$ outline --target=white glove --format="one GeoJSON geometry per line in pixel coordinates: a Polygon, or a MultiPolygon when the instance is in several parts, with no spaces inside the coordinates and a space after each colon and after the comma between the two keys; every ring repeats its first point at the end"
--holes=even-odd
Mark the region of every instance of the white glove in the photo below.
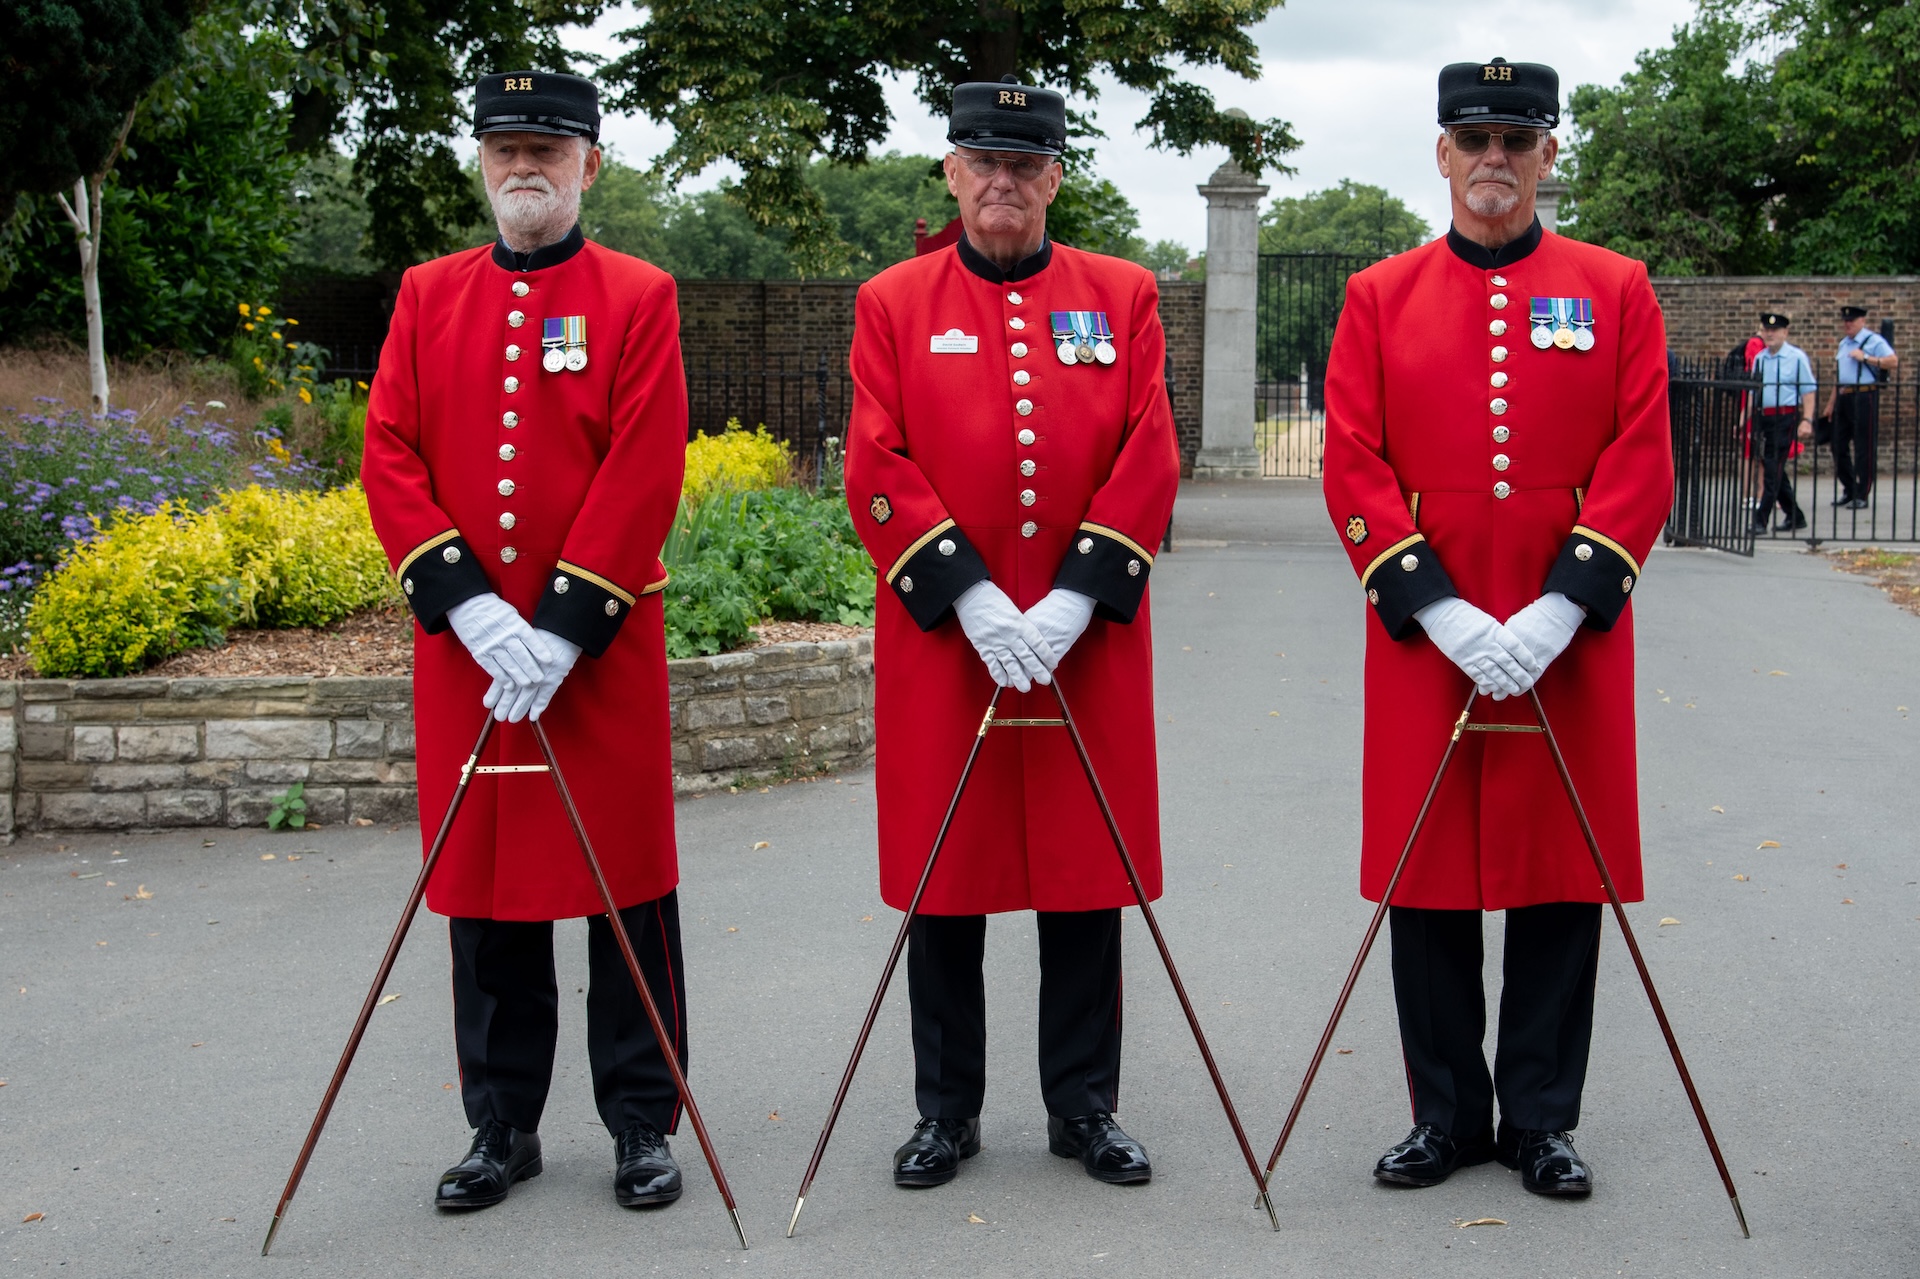
{"type": "Polygon", "coordinates": [[[1522,641],[1488,614],[1455,595],[1435,602],[1413,614],[1439,649],[1474,681],[1478,693],[1500,700],[1529,690],[1545,666],[1522,641]]]}
{"type": "Polygon", "coordinates": [[[532,686],[509,685],[496,679],[483,700],[484,706],[494,710],[497,718],[514,723],[529,717],[538,720],[583,651],[579,646],[549,631],[536,628],[535,633],[555,655],[554,660],[545,665],[541,679],[532,686]]]}
{"type": "Polygon", "coordinates": [[[1053,669],[1087,628],[1093,615],[1096,601],[1090,597],[1075,591],[1056,587],[1025,613],[1026,618],[1038,630],[1052,652],[1053,660],[1049,665],[1049,670],[1053,669]]]}
{"type": "Polygon", "coordinates": [[[1058,662],[1042,633],[1020,611],[1003,591],[990,581],[980,581],[955,600],[954,609],[962,627],[998,685],[1029,692],[1033,683],[1050,684],[1050,670],[1058,662]]]}
{"type": "Polygon", "coordinates": [[[1540,663],[1543,669],[1565,650],[1585,620],[1586,609],[1562,593],[1550,592],[1514,614],[1505,624],[1507,629],[1521,640],[1540,663]]]}
{"type": "Polygon", "coordinates": [[[495,712],[495,719],[507,718],[503,694],[539,684],[545,664],[553,660],[553,652],[513,607],[496,594],[490,593],[471,598],[450,609],[447,616],[453,629],[478,664],[496,681],[482,703],[495,712]]]}

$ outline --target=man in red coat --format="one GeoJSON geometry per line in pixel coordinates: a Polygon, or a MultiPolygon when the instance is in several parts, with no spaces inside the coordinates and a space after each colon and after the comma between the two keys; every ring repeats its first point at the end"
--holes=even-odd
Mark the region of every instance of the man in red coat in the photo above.
{"type": "MultiPolygon", "coordinates": [[[[1058,718],[1049,684],[1056,669],[1148,892],[1161,884],[1147,581],[1177,488],[1178,462],[1163,374],[1164,344],[1152,274],[1133,264],[1056,245],[1045,234],[1046,209],[1060,186],[1065,100],[1052,91],[1003,82],[956,87],[945,171],[965,228],[959,244],[888,269],[859,290],[851,365],[856,388],[846,463],[847,493],[857,529],[888,583],[877,604],[876,719],[881,889],[888,904],[905,909],[996,682],[1002,718],[1058,718]]],[[[1038,1054],[1051,1149],[1105,1182],[1143,1182],[1152,1175],[1147,1153],[1115,1124],[1121,1036],[1120,908],[1133,900],[1120,863],[1064,729],[1041,727],[990,732],[908,941],[919,1125],[895,1158],[895,1182],[908,1187],[945,1184],[978,1148],[985,1079],[984,917],[1027,908],[1037,912],[1041,971],[1038,1054]]]]}
{"type": "MultiPolygon", "coordinates": [[[[1451,184],[1453,225],[1445,238],[1382,262],[1351,278],[1328,369],[1325,498],[1372,608],[1367,627],[1362,894],[1379,900],[1471,685],[1476,723],[1532,725],[1531,704],[1511,700],[1536,684],[1623,898],[1641,899],[1629,600],[1672,497],[1663,321],[1643,264],[1544,231],[1534,215],[1534,189],[1555,158],[1559,83],[1551,67],[1494,61],[1448,66],[1440,75],[1439,171],[1451,184]]],[[[1466,734],[1392,902],[1393,974],[1416,1128],[1374,1168],[1386,1183],[1435,1185],[1458,1167],[1498,1157],[1538,1194],[1587,1195],[1592,1175],[1572,1146],[1588,1059],[1603,890],[1541,736],[1531,732],[1466,734]],[[1483,1058],[1482,911],[1507,912],[1504,985],[1493,1074],[1483,1058]]]]}
{"type": "MultiPolygon", "coordinates": [[[[542,757],[524,718],[545,723],[682,1064],[686,1059],[663,621],[661,549],[679,500],[687,417],[674,280],[652,266],[585,241],[576,222],[580,195],[599,172],[597,92],[579,77],[527,72],[484,76],[476,93],[476,136],[501,239],[412,269],[404,277],[369,404],[363,478],[375,524],[416,617],[415,682],[419,787],[424,836],[443,814],[485,712],[500,720],[481,765],[538,764],[542,757]]],[[[476,775],[428,892],[429,908],[451,917],[455,1035],[466,1115],[476,1131],[468,1157],[441,1177],[435,1201],[444,1209],[488,1207],[543,1167],[537,1130],[551,1078],[558,1017],[551,920],[588,916],[588,1047],[597,1109],[616,1141],[616,1200],[626,1206],[671,1202],[682,1188],[666,1139],[679,1117],[675,1087],[549,776],[531,772],[476,775]]]]}

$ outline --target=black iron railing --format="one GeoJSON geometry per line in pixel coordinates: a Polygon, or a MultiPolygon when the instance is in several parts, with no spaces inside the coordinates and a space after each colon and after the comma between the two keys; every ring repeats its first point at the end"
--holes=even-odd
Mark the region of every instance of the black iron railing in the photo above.
{"type": "Polygon", "coordinates": [[[1319,477],[1323,471],[1325,379],[1328,359],[1349,276],[1379,260],[1377,255],[1313,254],[1261,254],[1257,263],[1255,441],[1262,454],[1262,475],[1272,477],[1319,477]]]}

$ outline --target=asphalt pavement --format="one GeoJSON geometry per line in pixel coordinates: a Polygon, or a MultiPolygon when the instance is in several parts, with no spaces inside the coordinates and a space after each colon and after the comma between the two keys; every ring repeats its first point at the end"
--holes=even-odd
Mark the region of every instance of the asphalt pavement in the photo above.
{"type": "MultiPolygon", "coordinates": [[[[1919,622],[1813,554],[1655,551],[1636,595],[1642,795],[1649,900],[1628,909],[1740,1188],[1755,1237],[1742,1240],[1613,922],[1606,925],[1590,1083],[1577,1143],[1597,1172],[1591,1201],[1541,1201],[1495,1164],[1416,1192],[1375,1185],[1368,1169],[1409,1124],[1384,948],[1365,975],[1273,1188],[1282,1230],[1271,1230],[1143,926],[1130,917],[1122,1120],[1156,1161],[1150,1186],[1109,1188],[1047,1152],[1034,1062],[1035,944],[1030,916],[997,917],[989,928],[990,1075],[983,1150],[947,1188],[909,1192],[891,1186],[888,1157],[914,1120],[904,990],[895,987],[794,1240],[783,1238],[799,1178],[899,918],[878,900],[870,772],[678,804],[694,1087],[741,1204],[752,1250],[739,1250],[689,1129],[674,1140],[689,1190],[669,1209],[627,1212],[611,1202],[612,1147],[592,1108],[583,1027],[584,925],[558,927],[563,1024],[541,1176],[486,1213],[436,1215],[432,1185],[468,1141],[454,1079],[444,922],[423,914],[270,1259],[257,1255],[272,1207],[418,865],[417,827],[28,837],[0,853],[0,1253],[9,1273],[85,1275],[865,1275],[1892,1276],[1920,1274],[1916,953],[1920,932],[1919,622]]],[[[1356,894],[1363,601],[1311,484],[1187,485],[1153,587],[1167,892],[1158,914],[1260,1158],[1268,1151],[1370,912],[1356,894]]],[[[1497,985],[1500,928],[1489,925],[1489,983],[1497,985]]]]}

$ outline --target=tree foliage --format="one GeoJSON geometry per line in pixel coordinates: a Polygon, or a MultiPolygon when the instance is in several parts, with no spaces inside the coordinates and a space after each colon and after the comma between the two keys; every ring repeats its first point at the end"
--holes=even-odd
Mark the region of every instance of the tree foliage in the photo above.
{"type": "Polygon", "coordinates": [[[786,233],[790,254],[816,272],[844,261],[848,251],[807,168],[816,155],[856,163],[887,135],[892,117],[884,99],[884,80],[897,73],[912,78],[919,99],[934,115],[945,116],[956,82],[997,80],[1006,74],[1058,88],[1082,104],[1097,96],[1096,75],[1106,75],[1149,96],[1141,122],[1156,146],[1187,152],[1201,145],[1224,144],[1248,172],[1287,171],[1281,159],[1299,145],[1287,123],[1222,111],[1206,89],[1179,78],[1179,67],[1220,67],[1251,80],[1259,75],[1257,50],[1246,30],[1276,7],[1274,0],[1148,0],[1126,5],[1043,0],[1014,6],[995,0],[927,0],[894,4],[839,0],[661,0],[646,9],[643,23],[621,34],[633,49],[603,70],[619,104],[671,125],[675,135],[659,166],[676,183],[726,159],[743,172],[731,194],[757,226],[786,233]]]}
{"type": "Polygon", "coordinates": [[[1334,187],[1296,197],[1276,198],[1260,218],[1259,248],[1262,253],[1325,253],[1381,256],[1406,251],[1432,238],[1433,231],[1423,218],[1383,188],[1346,179],[1334,187]]]}
{"type": "Polygon", "coordinates": [[[0,129],[11,139],[11,161],[0,174],[0,203],[11,203],[16,195],[66,192],[80,177],[98,174],[109,162],[127,116],[155,82],[182,59],[184,37],[197,5],[190,0],[0,0],[0,34],[5,40],[0,57],[0,129]]]}
{"type": "Polygon", "coordinates": [[[1567,233],[1645,260],[1656,274],[1876,273],[1920,270],[1920,9],[1896,0],[1785,0],[1763,6],[1736,0],[1704,0],[1695,21],[1675,30],[1672,47],[1644,51],[1617,87],[1581,86],[1572,96],[1571,198],[1563,207],[1567,233]]]}

